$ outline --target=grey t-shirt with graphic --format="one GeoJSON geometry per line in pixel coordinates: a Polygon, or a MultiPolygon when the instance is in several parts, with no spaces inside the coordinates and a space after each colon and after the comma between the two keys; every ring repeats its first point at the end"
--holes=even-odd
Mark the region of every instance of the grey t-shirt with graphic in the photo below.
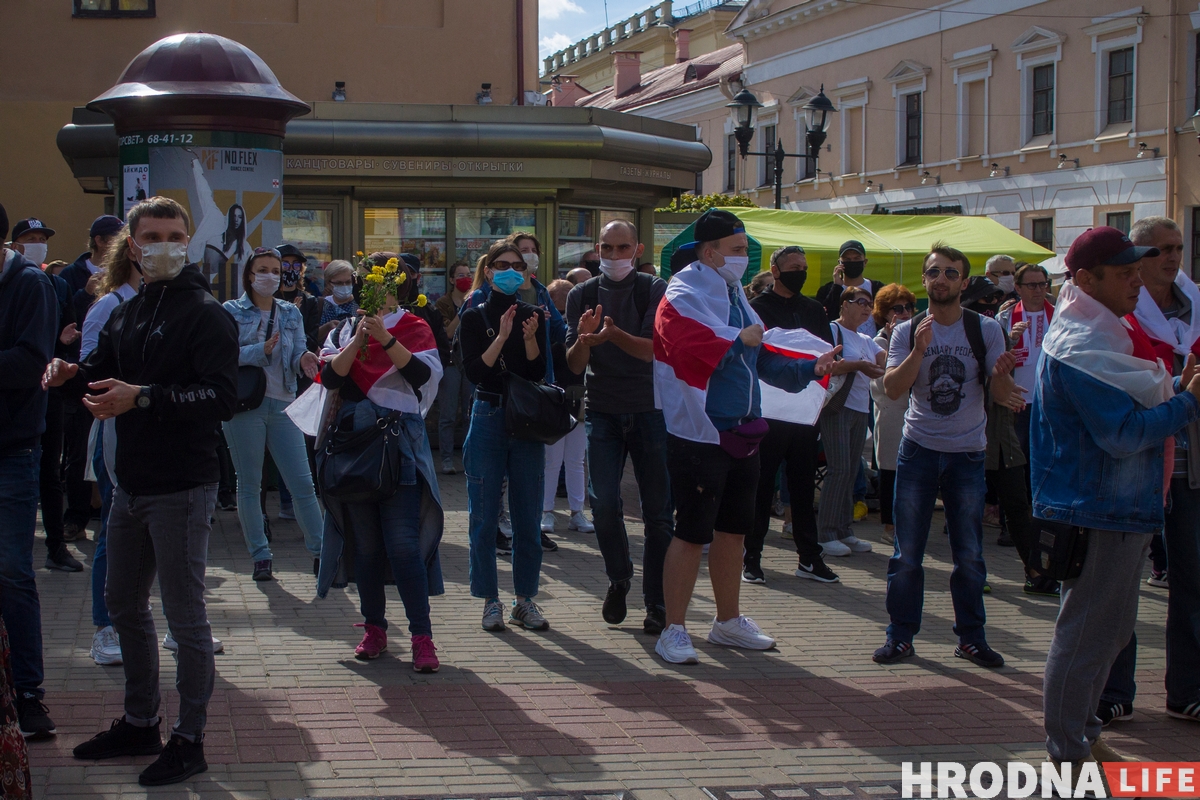
{"type": "MultiPolygon", "coordinates": [[[[912,388],[902,434],[927,449],[950,453],[982,451],[986,449],[986,418],[984,388],[978,378],[978,363],[967,339],[962,318],[949,327],[933,322],[933,338],[923,357],[918,377],[912,388]]],[[[989,374],[1005,349],[1004,334],[1000,325],[993,319],[981,317],[983,339],[986,347],[986,367],[989,374]]],[[[887,363],[888,368],[899,366],[910,353],[910,321],[896,327],[891,337],[887,363]]]]}

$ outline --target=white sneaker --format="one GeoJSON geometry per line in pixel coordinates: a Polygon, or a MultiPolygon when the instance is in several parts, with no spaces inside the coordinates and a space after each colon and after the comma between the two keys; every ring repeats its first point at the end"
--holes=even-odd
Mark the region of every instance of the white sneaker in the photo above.
{"type": "Polygon", "coordinates": [[[502,511],[499,517],[498,526],[504,535],[510,537],[513,535],[513,529],[507,511],[502,511]]]}
{"type": "MultiPolygon", "coordinates": [[[[169,631],[164,637],[162,645],[166,650],[177,653],[179,649],[178,643],[169,631]]],[[[212,639],[214,653],[222,653],[224,649],[223,643],[214,636],[212,639]]]]}
{"type": "Polygon", "coordinates": [[[713,644],[756,650],[767,650],[775,647],[775,640],[764,633],[752,619],[743,615],[723,622],[719,622],[715,619],[708,635],[708,641],[713,644]]]}
{"type": "Polygon", "coordinates": [[[595,531],[594,525],[587,519],[582,510],[572,512],[568,526],[568,530],[577,531],[583,533],[591,533],[595,531]]]}
{"type": "Polygon", "coordinates": [[[118,637],[111,625],[101,629],[94,634],[90,652],[91,658],[99,665],[121,665],[123,661],[118,637]]]}
{"type": "Polygon", "coordinates": [[[871,543],[857,539],[855,536],[849,536],[839,541],[850,548],[853,553],[865,553],[873,551],[871,543]]]}
{"type": "Polygon", "coordinates": [[[541,525],[541,531],[544,533],[551,533],[555,531],[556,521],[553,512],[549,511],[545,511],[542,516],[541,525]]]}
{"type": "Polygon", "coordinates": [[[824,556],[849,556],[852,552],[851,548],[842,541],[836,540],[820,544],[824,556]]]}
{"type": "Polygon", "coordinates": [[[655,652],[667,662],[675,664],[698,664],[698,657],[692,645],[691,638],[684,627],[676,624],[672,624],[662,631],[655,646],[655,652]]]}

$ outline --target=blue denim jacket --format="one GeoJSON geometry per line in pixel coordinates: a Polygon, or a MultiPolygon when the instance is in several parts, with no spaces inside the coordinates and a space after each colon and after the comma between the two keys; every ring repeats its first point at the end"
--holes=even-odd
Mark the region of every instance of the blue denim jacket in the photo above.
{"type": "MultiPolygon", "coordinates": [[[[300,371],[300,359],[306,351],[307,343],[302,314],[294,304],[286,301],[277,301],[277,307],[274,331],[280,332],[280,340],[276,351],[284,362],[283,378],[285,389],[294,395],[297,390],[297,377],[300,371]]],[[[256,340],[262,322],[261,311],[245,293],[237,299],[227,301],[222,305],[237,321],[240,353],[239,366],[246,365],[268,367],[264,343],[256,340]]]]}
{"type": "Polygon", "coordinates": [[[1043,519],[1092,528],[1139,533],[1155,533],[1164,526],[1163,474],[1164,441],[1200,415],[1200,401],[1186,391],[1153,408],[1145,409],[1123,392],[1045,355],[1039,361],[1031,414],[1030,453],[1034,516],[1043,519]]]}

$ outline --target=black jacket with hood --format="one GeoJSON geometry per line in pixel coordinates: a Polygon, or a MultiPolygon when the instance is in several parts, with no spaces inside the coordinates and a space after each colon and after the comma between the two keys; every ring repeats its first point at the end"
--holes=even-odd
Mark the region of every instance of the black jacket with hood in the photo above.
{"type": "Polygon", "coordinates": [[[175,279],[146,284],[138,296],[119,305],[101,332],[95,348],[66,387],[79,396],[87,391],[87,383],[109,378],[140,386],[149,386],[152,400],[149,410],[135,408],[116,417],[117,445],[115,468],[119,486],[132,496],[168,494],[219,481],[218,451],[221,421],[232,419],[237,398],[238,332],[234,319],[210,293],[210,287],[196,266],[188,265],[175,279]]]}

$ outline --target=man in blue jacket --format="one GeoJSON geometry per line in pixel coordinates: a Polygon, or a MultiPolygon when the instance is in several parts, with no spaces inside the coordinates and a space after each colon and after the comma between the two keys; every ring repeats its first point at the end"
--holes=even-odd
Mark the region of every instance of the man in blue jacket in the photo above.
{"type": "Polygon", "coordinates": [[[1087,550],[1080,574],[1062,582],[1061,605],[1047,659],[1044,681],[1044,718],[1049,756],[1056,762],[1128,760],[1100,741],[1101,722],[1096,713],[1105,678],[1118,654],[1129,640],[1136,621],[1140,578],[1150,540],[1164,525],[1164,454],[1173,435],[1200,416],[1200,380],[1192,357],[1177,382],[1156,360],[1149,338],[1120,319],[1136,308],[1141,287],[1140,261],[1159,254],[1155,247],[1135,247],[1125,234],[1102,226],[1083,233],[1072,245],[1065,260],[1072,279],[1063,287],[1038,369],[1032,407],[1030,440],[1034,514],[1048,525],[1083,528],[1087,550]]]}
{"type": "MultiPolygon", "coordinates": [[[[39,491],[40,439],[45,427],[48,397],[40,385],[41,375],[53,356],[59,318],[58,303],[49,277],[36,265],[14,250],[0,248],[0,376],[0,470],[0,604],[11,645],[11,661],[21,735],[31,739],[46,738],[57,732],[42,701],[43,664],[40,606],[32,560],[39,491]]],[[[7,237],[9,226],[5,210],[0,205],[0,242],[7,237]]]]}

